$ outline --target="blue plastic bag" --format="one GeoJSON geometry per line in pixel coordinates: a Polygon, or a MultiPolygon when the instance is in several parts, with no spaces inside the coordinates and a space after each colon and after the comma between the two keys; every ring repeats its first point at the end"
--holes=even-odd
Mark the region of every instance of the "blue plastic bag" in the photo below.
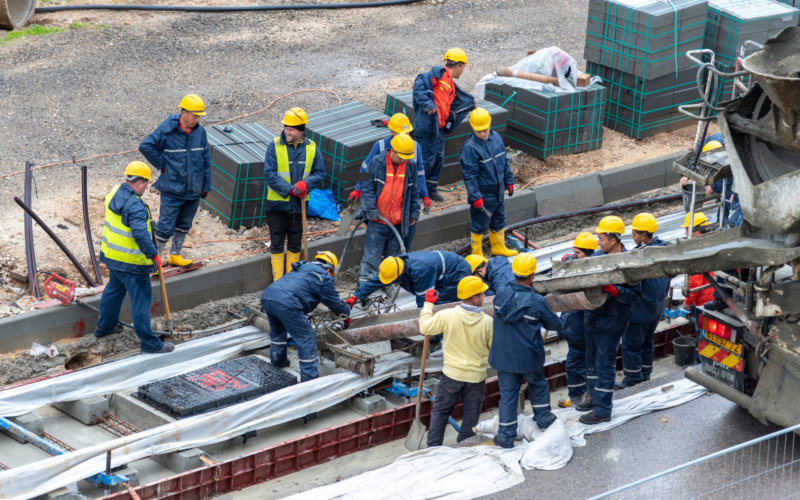
{"type": "Polygon", "coordinates": [[[331,190],[323,190],[315,189],[309,194],[308,209],[308,215],[321,217],[333,221],[341,221],[339,213],[342,209],[341,204],[337,203],[331,190]]]}

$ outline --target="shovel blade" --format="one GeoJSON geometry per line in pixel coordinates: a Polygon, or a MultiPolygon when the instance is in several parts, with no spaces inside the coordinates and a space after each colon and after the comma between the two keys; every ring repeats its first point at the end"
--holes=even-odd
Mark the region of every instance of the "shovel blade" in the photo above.
{"type": "Polygon", "coordinates": [[[410,451],[416,451],[421,449],[423,440],[426,430],[420,419],[417,417],[412,424],[407,437],[404,443],[405,448],[410,451]]]}

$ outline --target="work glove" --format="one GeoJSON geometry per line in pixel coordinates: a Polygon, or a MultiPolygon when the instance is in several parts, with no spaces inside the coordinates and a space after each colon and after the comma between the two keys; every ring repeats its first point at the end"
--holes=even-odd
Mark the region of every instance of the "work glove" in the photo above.
{"type": "Polygon", "coordinates": [[[508,184],[508,191],[509,197],[512,197],[514,193],[514,184],[508,184]]]}
{"type": "Polygon", "coordinates": [[[159,255],[157,253],[152,259],[157,265],[157,269],[161,269],[162,267],[161,259],[159,255]]]}
{"type": "Polygon", "coordinates": [[[431,202],[429,197],[423,197],[422,200],[424,205],[423,212],[426,215],[430,213],[431,207],[431,202]]]}
{"type": "Polygon", "coordinates": [[[301,180],[294,184],[291,190],[291,194],[300,197],[305,197],[307,193],[307,189],[305,181],[301,180]]]}
{"type": "Polygon", "coordinates": [[[474,208],[479,209],[483,209],[484,205],[483,198],[481,197],[473,202],[473,204],[474,208]]]}
{"type": "Polygon", "coordinates": [[[352,309],[356,301],[358,300],[356,296],[354,294],[344,301],[351,309],[352,309]]]}
{"type": "Polygon", "coordinates": [[[605,292],[609,293],[609,294],[612,298],[616,298],[618,295],[618,290],[615,286],[611,285],[603,285],[602,290],[605,292]]]}
{"type": "Polygon", "coordinates": [[[430,289],[426,292],[425,297],[425,302],[429,303],[433,303],[432,304],[436,302],[439,296],[435,289],[430,289]]]}
{"type": "Polygon", "coordinates": [[[577,254],[565,254],[561,259],[562,263],[566,263],[575,260],[579,259],[578,258],[577,254]]]}
{"type": "Polygon", "coordinates": [[[208,194],[208,192],[202,192],[200,196],[203,199],[205,199],[208,194]]]}
{"type": "Polygon", "coordinates": [[[356,190],[354,190],[350,195],[348,199],[351,204],[354,203],[360,199],[360,195],[361,195],[360,191],[356,190]]]}
{"type": "Polygon", "coordinates": [[[352,319],[349,318],[345,320],[345,329],[349,328],[350,327],[352,323],[352,319]]]}

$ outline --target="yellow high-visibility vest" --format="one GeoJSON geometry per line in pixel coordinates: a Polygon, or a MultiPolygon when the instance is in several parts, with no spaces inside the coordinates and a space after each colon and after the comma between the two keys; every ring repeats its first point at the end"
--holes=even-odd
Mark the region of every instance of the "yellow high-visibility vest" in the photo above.
{"type": "MultiPolygon", "coordinates": [[[[279,136],[274,139],[277,163],[277,171],[278,175],[291,185],[291,174],[288,156],[287,144],[281,144],[281,137],[279,136]]],[[[309,140],[309,144],[305,148],[305,161],[303,179],[307,178],[311,171],[316,151],[316,145],[313,141],[309,140]]],[[[283,198],[278,192],[272,190],[268,185],[268,190],[267,199],[271,201],[289,201],[291,194],[283,198]]],[[[307,195],[305,200],[310,199],[307,195]]]]}
{"type": "MultiPolygon", "coordinates": [[[[146,257],[137,244],[130,229],[122,223],[122,217],[110,210],[109,205],[115,194],[121,186],[117,185],[105,198],[105,219],[101,246],[101,250],[106,258],[134,265],[147,266],[153,265],[154,261],[146,257]]],[[[147,228],[152,240],[153,233],[149,208],[145,203],[148,215],[147,228]]],[[[134,193],[137,198],[142,199],[134,193]]]]}

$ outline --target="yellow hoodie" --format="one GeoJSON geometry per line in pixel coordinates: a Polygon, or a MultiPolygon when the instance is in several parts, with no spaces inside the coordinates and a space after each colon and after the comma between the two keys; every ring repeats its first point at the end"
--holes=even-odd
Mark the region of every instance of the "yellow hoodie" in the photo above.
{"type": "Polygon", "coordinates": [[[433,314],[433,304],[426,302],[420,314],[419,323],[421,334],[430,336],[444,332],[443,346],[444,364],[443,373],[450,378],[461,382],[478,383],[486,379],[489,352],[491,347],[493,326],[492,318],[481,312],[475,312],[469,311],[460,306],[443,310],[433,314]]]}

